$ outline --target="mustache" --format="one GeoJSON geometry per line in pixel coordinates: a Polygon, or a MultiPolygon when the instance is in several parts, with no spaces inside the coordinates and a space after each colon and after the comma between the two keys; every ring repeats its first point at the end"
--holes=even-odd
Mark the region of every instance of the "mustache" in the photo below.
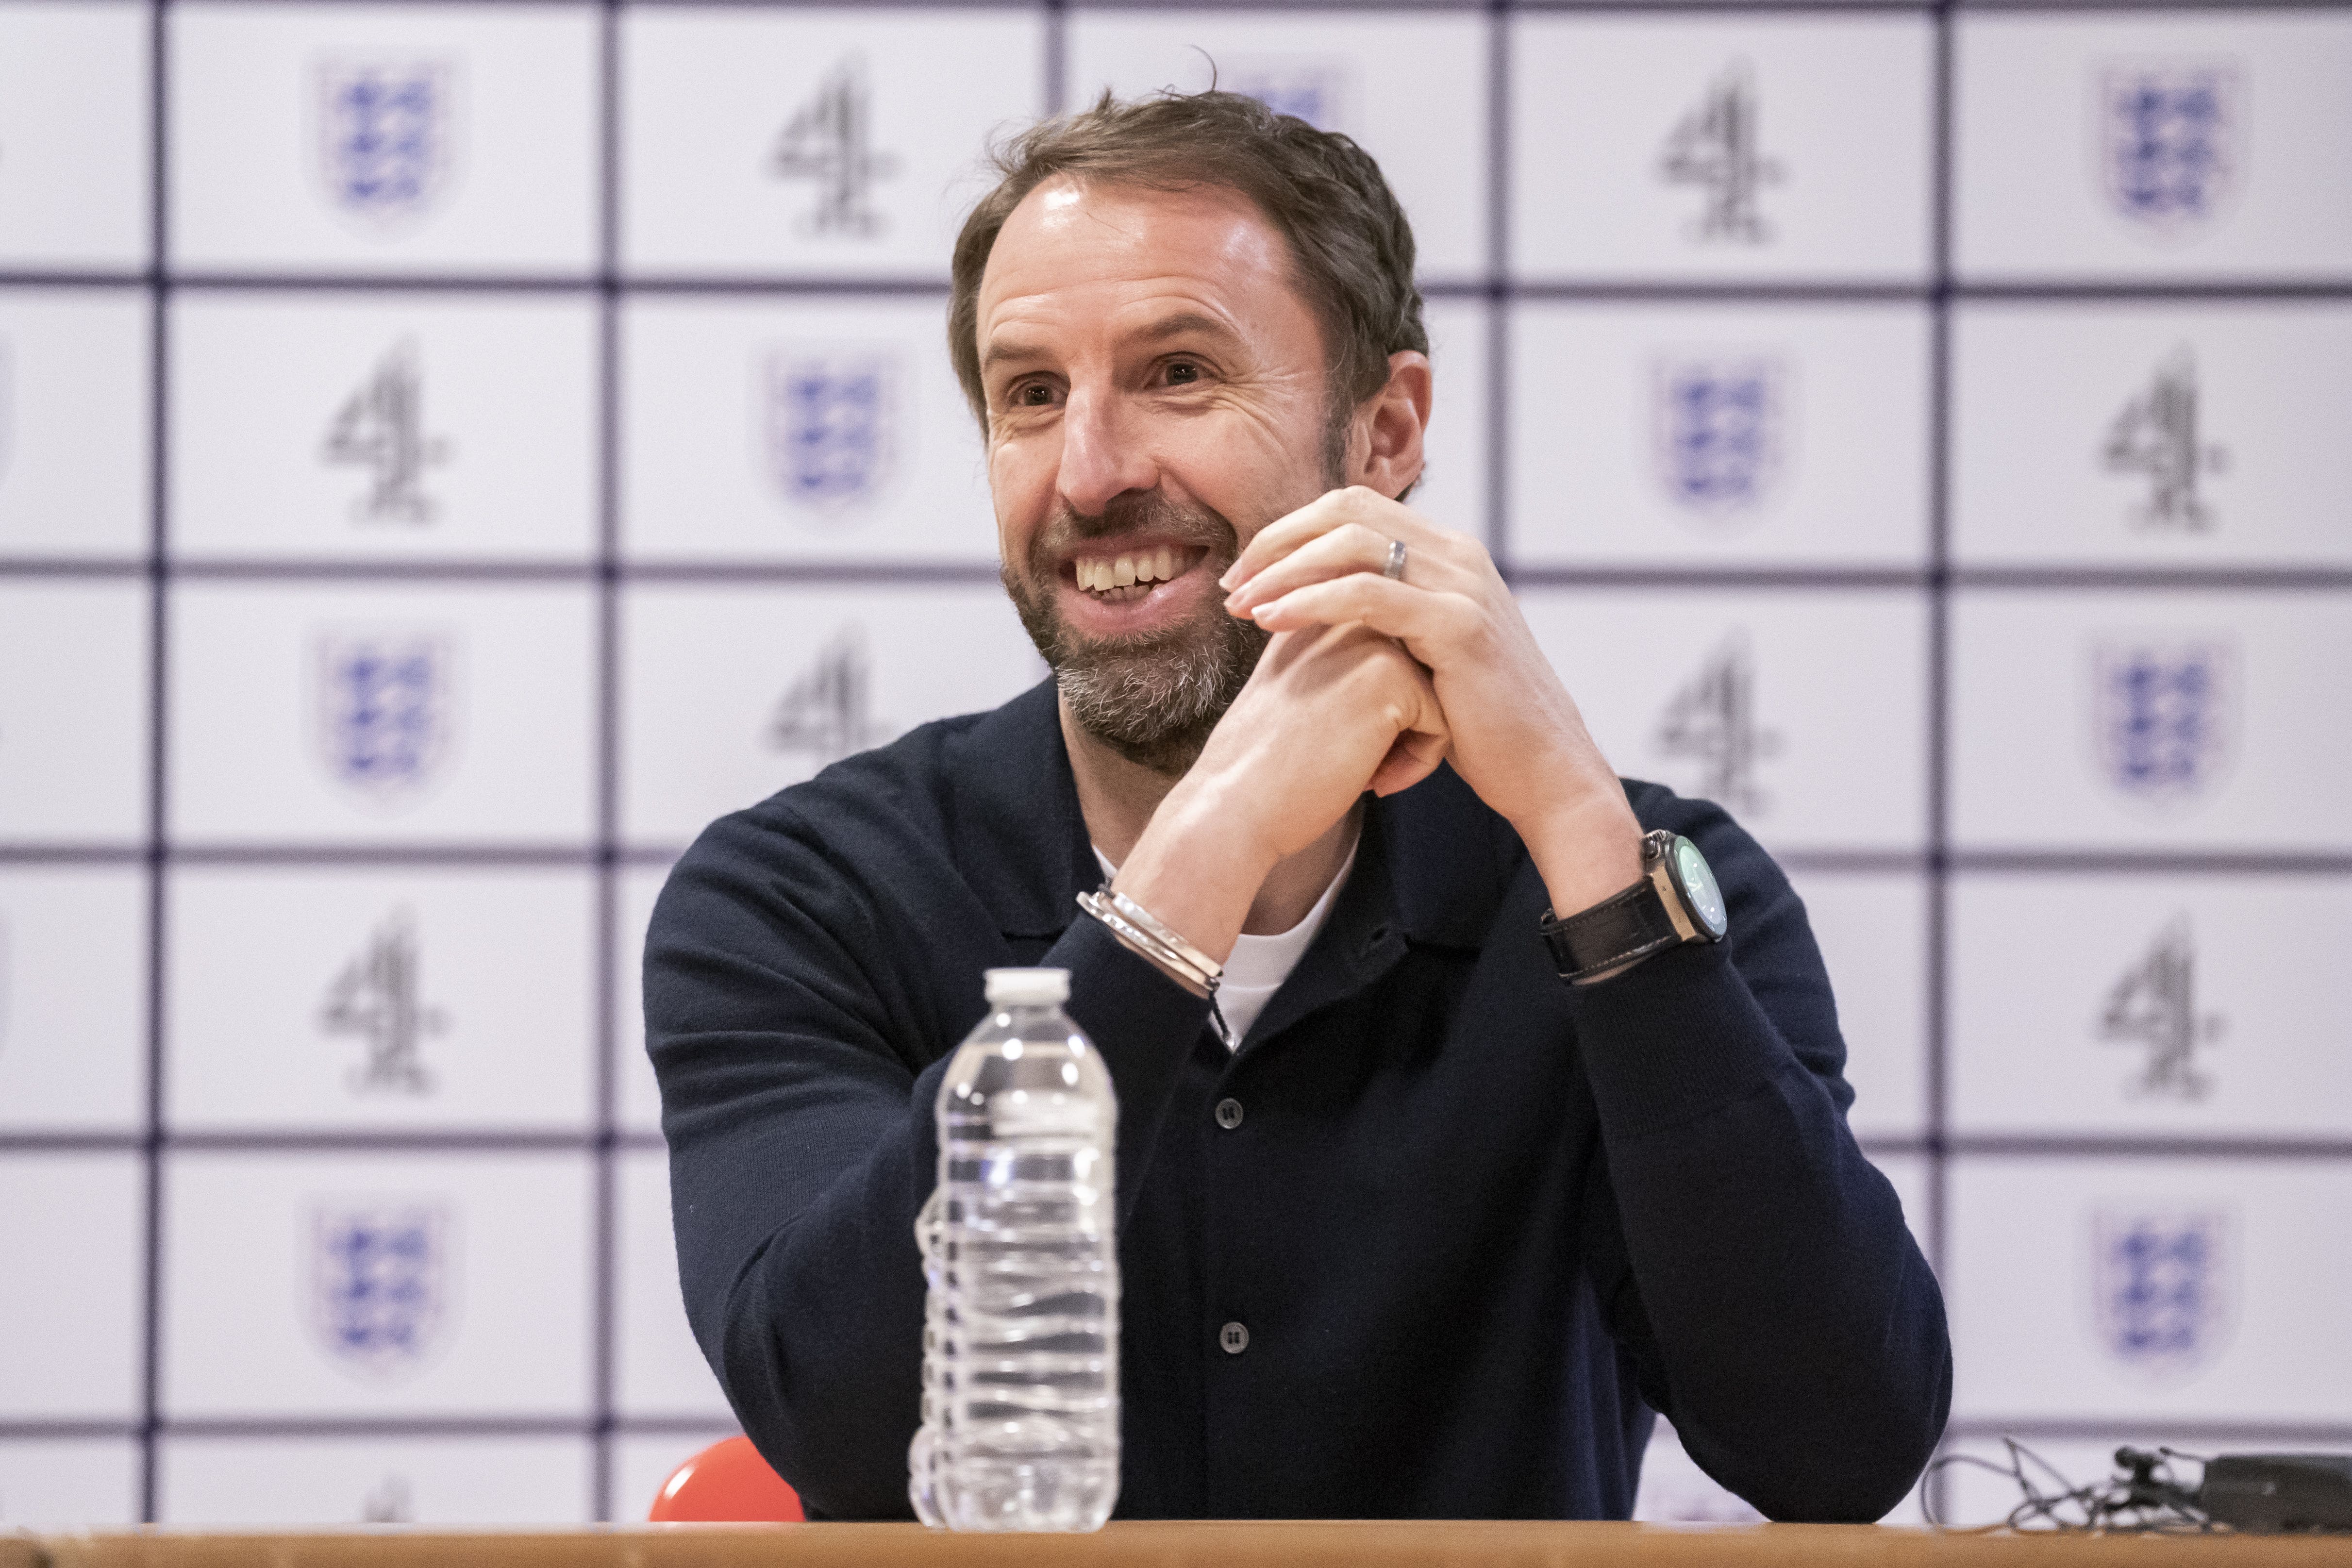
{"type": "Polygon", "coordinates": [[[1133,532],[1149,531],[1184,543],[1204,547],[1213,558],[1221,553],[1228,565],[1239,553],[1238,534],[1227,519],[1209,507],[1182,505],[1156,491],[1125,492],[1112,499],[1098,515],[1087,516],[1065,504],[1033,538],[1028,568],[1032,577],[1044,578],[1055,574],[1056,558],[1081,542],[1133,532]]]}

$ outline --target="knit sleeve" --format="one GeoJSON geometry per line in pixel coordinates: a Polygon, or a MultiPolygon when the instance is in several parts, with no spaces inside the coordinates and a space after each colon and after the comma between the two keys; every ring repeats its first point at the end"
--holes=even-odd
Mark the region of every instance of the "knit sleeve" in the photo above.
{"type": "Polygon", "coordinates": [[[1671,1419],[1692,1458],[1718,1481],[1775,1520],[1874,1521],[1900,1502],[1930,1457],[1948,1411],[1952,1363],[1940,1291],[1906,1223],[1895,1192],[1856,1146],[1843,1114],[1852,1099],[1832,990],[1801,900],[1769,857],[1719,808],[1657,791],[1634,795],[1644,826],[1674,827],[1700,845],[1725,891],[1731,924],[1723,943],[1676,948],[1572,994],[1575,1028],[1601,1123],[1606,1170],[1595,1191],[1590,1266],[1600,1298],[1647,1401],[1671,1419]]]}

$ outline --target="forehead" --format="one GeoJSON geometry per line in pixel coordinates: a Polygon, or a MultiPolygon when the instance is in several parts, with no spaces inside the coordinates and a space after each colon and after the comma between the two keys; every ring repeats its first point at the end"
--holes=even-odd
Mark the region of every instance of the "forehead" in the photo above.
{"type": "Polygon", "coordinates": [[[1211,304],[1239,325],[1307,311],[1293,282],[1288,245],[1255,205],[1240,193],[1214,185],[1170,190],[1087,183],[1060,175],[1034,189],[1009,216],[991,251],[979,290],[977,325],[984,344],[992,327],[1012,321],[1045,322],[1075,312],[1090,317],[1172,296],[1211,304]]]}

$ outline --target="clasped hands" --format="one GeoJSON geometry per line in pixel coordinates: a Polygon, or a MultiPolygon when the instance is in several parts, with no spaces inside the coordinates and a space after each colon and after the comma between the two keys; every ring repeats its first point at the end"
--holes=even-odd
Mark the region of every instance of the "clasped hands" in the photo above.
{"type": "Polygon", "coordinates": [[[1275,634],[1256,669],[1160,814],[1220,826],[1218,848],[1260,874],[1327,834],[1367,789],[1386,795],[1419,784],[1448,758],[1464,782],[1520,833],[1560,913],[1586,909],[1639,877],[1641,829],[1617,780],[1481,542],[1364,487],[1332,490],[1260,530],[1223,579],[1228,609],[1275,634]],[[1397,541],[1407,546],[1401,576],[1382,575],[1397,541]]]}

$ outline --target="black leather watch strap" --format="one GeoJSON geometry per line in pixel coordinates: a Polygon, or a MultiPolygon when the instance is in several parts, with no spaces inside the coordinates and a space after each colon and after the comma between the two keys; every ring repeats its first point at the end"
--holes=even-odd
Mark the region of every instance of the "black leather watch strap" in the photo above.
{"type": "Polygon", "coordinates": [[[1665,907],[1651,873],[1657,857],[1645,853],[1643,875],[1636,883],[1605,900],[1564,921],[1547,910],[1538,928],[1553,952],[1557,970],[1564,980],[1580,982],[1685,941],[1665,907]]]}

